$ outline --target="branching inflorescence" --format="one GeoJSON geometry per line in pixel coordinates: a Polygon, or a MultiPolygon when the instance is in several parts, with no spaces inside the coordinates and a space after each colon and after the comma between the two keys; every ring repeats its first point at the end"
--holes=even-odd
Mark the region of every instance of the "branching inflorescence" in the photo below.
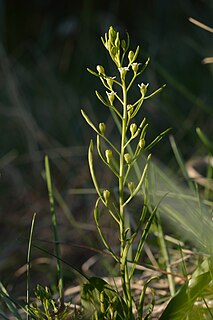
{"type": "Polygon", "coordinates": [[[139,51],[139,45],[135,51],[129,50],[129,37],[127,33],[127,40],[121,40],[119,33],[111,26],[102,41],[104,46],[108,52],[117,69],[117,76],[112,76],[107,74],[103,66],[99,65],[96,67],[97,72],[87,69],[91,74],[99,78],[106,90],[106,96],[104,97],[96,90],[96,96],[110,111],[120,133],[120,140],[119,145],[115,144],[108,137],[106,133],[107,129],[105,123],[101,122],[96,126],[90,119],[86,113],[82,110],[82,114],[87,122],[97,134],[96,148],[99,156],[102,161],[115,177],[117,181],[118,192],[116,200],[112,199],[112,190],[109,188],[101,188],[98,183],[94,169],[93,158],[94,142],[91,140],[88,152],[88,159],[91,176],[98,196],[95,206],[94,212],[94,216],[98,231],[105,247],[119,265],[121,280],[122,278],[122,303],[125,304],[126,316],[129,319],[133,319],[133,309],[136,308],[138,312],[138,319],[142,319],[144,291],[142,292],[139,304],[135,306],[134,299],[131,292],[131,281],[142,250],[146,238],[155,215],[156,209],[148,210],[147,183],[147,173],[149,166],[151,155],[146,153],[158,142],[159,142],[169,129],[163,132],[147,145],[146,142],[146,135],[147,127],[146,118],[139,119],[139,112],[145,100],[150,98],[161,91],[165,85],[148,95],[147,93],[149,84],[138,84],[140,98],[136,101],[130,101],[129,96],[129,92],[136,80],[145,70],[149,62],[149,57],[144,65],[137,62],[139,51]],[[118,227],[118,237],[120,240],[120,247],[119,254],[115,252],[106,238],[99,222],[99,209],[101,202],[118,227]],[[143,187],[143,197],[141,214],[135,230],[131,230],[129,219],[127,212],[127,208],[131,201],[142,189],[143,187]],[[131,170],[135,170],[139,157],[143,152],[145,159],[144,167],[140,171],[137,183],[131,181],[130,176],[131,170]],[[132,244],[138,234],[141,234],[138,241],[136,250],[132,258],[132,244]],[[124,190],[129,190],[128,194],[124,193],[124,190]]]}

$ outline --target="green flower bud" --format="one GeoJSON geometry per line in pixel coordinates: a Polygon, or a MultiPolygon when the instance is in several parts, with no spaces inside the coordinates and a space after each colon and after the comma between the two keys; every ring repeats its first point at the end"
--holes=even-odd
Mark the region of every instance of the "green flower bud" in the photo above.
{"type": "Polygon", "coordinates": [[[112,162],[111,161],[112,155],[112,150],[108,149],[106,151],[105,149],[105,154],[107,162],[108,163],[112,162]]]}
{"type": "Polygon", "coordinates": [[[124,51],[126,48],[126,41],[124,40],[121,41],[121,46],[124,51]]]}
{"type": "Polygon", "coordinates": [[[111,92],[106,92],[106,93],[108,97],[108,99],[110,103],[110,105],[113,105],[114,100],[115,96],[116,93],[113,91],[111,92]]]}
{"type": "Polygon", "coordinates": [[[131,195],[134,191],[135,189],[134,181],[133,183],[132,181],[128,183],[128,188],[130,192],[131,195]]]}
{"type": "Polygon", "coordinates": [[[143,97],[144,95],[145,97],[145,93],[146,94],[149,83],[146,84],[146,85],[143,83],[140,84],[142,85],[138,85],[140,89],[140,91],[143,97]]]}
{"type": "Polygon", "coordinates": [[[97,67],[96,68],[100,76],[101,75],[105,75],[105,72],[104,67],[100,66],[102,65],[97,65],[97,67]]]}
{"type": "Polygon", "coordinates": [[[111,90],[112,90],[113,80],[114,79],[116,78],[114,77],[108,77],[106,80],[107,83],[111,90]]]}
{"type": "Polygon", "coordinates": [[[130,126],[131,137],[132,136],[135,134],[135,133],[137,129],[137,125],[134,123],[133,122],[130,126]]]}
{"type": "Polygon", "coordinates": [[[115,42],[115,46],[118,47],[120,46],[120,43],[119,34],[117,31],[115,42]]]}
{"type": "Polygon", "coordinates": [[[132,51],[133,50],[129,51],[128,55],[129,63],[131,64],[133,60],[134,56],[134,52],[132,51]]]}
{"type": "Polygon", "coordinates": [[[117,32],[114,30],[112,26],[110,26],[108,34],[109,40],[111,43],[114,43],[114,41],[116,37],[117,32]]]}
{"type": "Polygon", "coordinates": [[[107,204],[110,197],[110,191],[108,190],[104,190],[103,193],[103,197],[106,203],[107,204]]]}
{"type": "Polygon", "coordinates": [[[131,115],[133,110],[133,106],[130,104],[128,104],[127,107],[128,117],[130,118],[131,115]]]}
{"type": "Polygon", "coordinates": [[[103,134],[104,135],[106,128],[106,127],[105,123],[101,122],[103,123],[99,123],[99,129],[102,135],[103,134]]]}
{"type": "Polygon", "coordinates": [[[142,149],[144,149],[145,145],[145,138],[144,140],[143,138],[139,140],[139,147],[142,149]]]}
{"type": "Polygon", "coordinates": [[[127,154],[124,154],[124,158],[127,164],[130,164],[131,160],[131,155],[129,153],[125,153],[127,154]]]}

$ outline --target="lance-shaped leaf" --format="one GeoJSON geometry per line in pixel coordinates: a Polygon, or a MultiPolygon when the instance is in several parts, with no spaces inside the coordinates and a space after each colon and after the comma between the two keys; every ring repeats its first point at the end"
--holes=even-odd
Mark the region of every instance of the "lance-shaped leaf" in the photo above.
{"type": "Polygon", "coordinates": [[[95,126],[86,114],[81,108],[81,112],[83,116],[86,121],[93,129],[96,133],[100,134],[96,127],[95,126]]]}
{"type": "Polygon", "coordinates": [[[138,77],[140,74],[144,72],[148,65],[150,61],[150,57],[149,56],[142,68],[140,72],[138,73],[137,74],[138,77]]]}
{"type": "Polygon", "coordinates": [[[187,319],[190,314],[190,310],[191,310],[197,298],[202,295],[202,293],[208,286],[211,280],[212,280],[211,272],[210,270],[207,272],[195,276],[194,278],[192,275],[192,279],[188,282],[185,283],[180,290],[170,301],[168,305],[159,319],[160,320],[183,320],[187,319]]]}
{"type": "Polygon", "coordinates": [[[98,91],[96,89],[95,93],[98,98],[105,106],[109,107],[110,106],[109,103],[108,104],[106,100],[104,100],[104,99],[98,91]]]}
{"type": "Polygon", "coordinates": [[[144,97],[144,99],[148,99],[161,92],[166,86],[166,84],[164,84],[164,85],[155,91],[151,94],[147,96],[144,97]]]}
{"type": "Polygon", "coordinates": [[[114,150],[118,155],[120,154],[116,147],[107,139],[105,135],[104,135],[100,132],[98,130],[86,114],[82,109],[81,112],[83,116],[86,121],[94,131],[104,139],[114,150]]]}
{"type": "Polygon", "coordinates": [[[94,170],[93,161],[93,142],[91,139],[88,151],[88,159],[89,167],[90,171],[94,186],[95,186],[96,191],[100,198],[102,198],[102,195],[98,184],[97,181],[94,170]]]}
{"type": "Polygon", "coordinates": [[[91,74],[100,78],[101,76],[99,74],[92,70],[88,68],[87,67],[87,71],[91,73],[91,74]]]}

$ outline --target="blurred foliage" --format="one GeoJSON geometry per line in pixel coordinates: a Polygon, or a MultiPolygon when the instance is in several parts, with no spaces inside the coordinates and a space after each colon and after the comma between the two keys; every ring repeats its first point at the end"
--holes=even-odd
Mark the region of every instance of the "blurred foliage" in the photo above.
{"type": "MultiPolygon", "coordinates": [[[[167,83],[167,88],[161,97],[157,97],[154,103],[145,105],[147,110],[155,121],[156,130],[153,134],[166,127],[171,126],[178,142],[184,141],[183,150],[187,157],[196,151],[195,132],[194,128],[199,125],[207,135],[210,130],[210,118],[213,112],[211,104],[211,93],[212,65],[201,65],[202,58],[211,54],[211,34],[191,24],[187,19],[191,16],[207,24],[211,23],[212,2],[206,0],[188,1],[180,0],[173,3],[167,0],[162,2],[150,1],[132,2],[130,6],[128,1],[115,1],[101,2],[96,0],[68,1],[18,1],[11,1],[1,1],[1,13],[4,23],[1,36],[1,43],[9,60],[12,76],[16,78],[17,89],[25,101],[19,101],[35,118],[40,128],[65,145],[76,145],[84,143],[80,125],[76,126],[76,117],[81,125],[79,108],[84,105],[88,106],[99,103],[91,93],[98,82],[86,75],[86,67],[92,67],[105,61],[107,55],[100,54],[101,43],[97,40],[106,30],[110,24],[114,25],[123,33],[127,31],[131,34],[133,48],[135,39],[141,44],[141,54],[144,59],[150,54],[152,61],[150,70],[146,72],[144,82],[149,81],[155,85],[154,89],[163,83],[167,83]]],[[[5,122],[1,132],[2,140],[5,145],[1,150],[2,154],[9,149],[14,147],[13,135],[10,129],[10,138],[5,132],[8,126],[5,122]]],[[[18,127],[15,134],[18,148],[23,149],[23,128],[18,127]]],[[[5,103],[5,74],[1,72],[0,101],[5,103]]],[[[7,96],[14,95],[12,91],[7,89],[7,96]]],[[[15,107],[18,101],[12,101],[15,107]]]]}
{"type": "MultiPolygon", "coordinates": [[[[107,55],[100,49],[102,45],[99,39],[107,30],[110,25],[114,26],[123,34],[127,31],[131,36],[133,49],[140,43],[140,59],[145,62],[149,55],[151,59],[150,67],[144,74],[143,82],[152,84],[151,92],[166,83],[165,90],[144,106],[153,136],[148,137],[149,140],[168,127],[172,127],[172,132],[185,160],[204,152],[195,130],[198,126],[207,137],[211,136],[213,108],[211,87],[213,66],[201,64],[202,58],[212,55],[212,35],[187,21],[191,17],[211,26],[212,21],[213,3],[209,0],[199,0],[157,1],[153,0],[141,1],[114,0],[110,1],[86,0],[75,1],[65,0],[34,0],[28,1],[0,0],[0,177],[0,225],[2,236],[0,271],[2,278],[18,287],[22,284],[14,275],[14,266],[18,268],[25,262],[27,231],[22,229],[29,225],[32,214],[35,210],[40,214],[35,232],[42,238],[49,238],[49,220],[43,220],[49,208],[45,187],[41,175],[44,166],[43,161],[44,154],[48,153],[53,164],[53,177],[67,204],[66,210],[59,209],[60,213],[72,209],[79,219],[85,223],[90,220],[90,208],[86,197],[80,203],[79,198],[71,203],[72,198],[68,192],[68,188],[84,188],[92,185],[88,173],[86,162],[86,146],[91,137],[91,130],[86,127],[80,113],[81,108],[88,109],[94,121],[105,121],[109,129],[111,124],[104,109],[93,93],[95,88],[104,94],[96,78],[91,78],[86,71],[87,67],[94,69],[99,64],[108,65],[107,55]],[[22,258],[21,262],[17,265],[17,260],[22,258]]],[[[156,146],[155,155],[168,166],[172,166],[174,159],[169,142],[156,146]]],[[[61,239],[76,243],[84,240],[81,232],[63,232],[61,239]]],[[[71,228],[62,214],[59,221],[65,231],[71,228]]],[[[78,264],[82,264],[81,250],[76,250],[78,264]]],[[[44,278],[54,278],[50,271],[44,278]]],[[[90,237],[87,230],[87,242],[90,237]]]]}

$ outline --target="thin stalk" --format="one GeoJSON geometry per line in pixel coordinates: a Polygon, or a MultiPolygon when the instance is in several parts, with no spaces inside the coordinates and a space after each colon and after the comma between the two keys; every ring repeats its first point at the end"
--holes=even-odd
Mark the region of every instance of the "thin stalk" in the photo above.
{"type": "Polygon", "coordinates": [[[57,260],[58,283],[59,292],[59,296],[61,304],[63,304],[63,277],[62,268],[61,257],[59,239],[58,232],[58,228],[56,216],[54,199],[52,186],[50,169],[48,156],[45,156],[45,169],[47,184],[48,194],[49,196],[50,210],[52,218],[53,229],[54,233],[55,249],[57,260]]]}
{"type": "Polygon", "coordinates": [[[120,249],[120,258],[121,256],[120,271],[122,280],[122,284],[124,296],[127,304],[129,312],[129,316],[132,317],[132,299],[131,294],[130,281],[128,271],[128,267],[127,262],[128,258],[132,259],[128,255],[131,249],[129,250],[124,250],[127,248],[126,239],[126,234],[125,230],[129,227],[129,219],[125,216],[124,207],[124,180],[125,176],[124,167],[124,157],[126,136],[127,126],[127,91],[126,87],[125,80],[122,80],[123,96],[123,114],[121,132],[121,139],[119,169],[120,167],[119,174],[119,202],[120,224],[120,238],[121,242],[120,249]]]}
{"type": "MultiPolygon", "coordinates": [[[[29,239],[27,255],[27,286],[26,299],[26,303],[27,307],[29,307],[30,301],[30,266],[31,268],[30,259],[31,254],[32,240],[34,226],[36,215],[36,213],[34,213],[31,224],[29,239]]],[[[29,315],[27,312],[27,320],[29,319],[29,315]]]]}

